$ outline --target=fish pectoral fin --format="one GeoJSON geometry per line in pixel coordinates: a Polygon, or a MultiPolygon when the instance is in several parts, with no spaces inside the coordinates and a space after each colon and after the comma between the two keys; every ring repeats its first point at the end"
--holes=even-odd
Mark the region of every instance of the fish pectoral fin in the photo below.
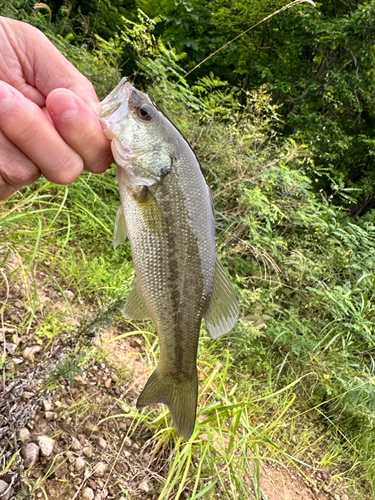
{"type": "Polygon", "coordinates": [[[132,284],[131,289],[122,312],[124,318],[131,320],[143,320],[145,321],[150,319],[150,316],[140,292],[137,285],[136,280],[134,280],[132,284]]]}
{"type": "Polygon", "coordinates": [[[197,373],[190,379],[182,381],[176,380],[170,376],[160,374],[158,366],[148,380],[145,387],[137,400],[137,408],[140,409],[146,406],[157,403],[162,403],[168,406],[172,419],[178,433],[187,440],[191,437],[195,427],[196,411],[198,391],[198,380],[197,373]]]}
{"type": "Polygon", "coordinates": [[[216,259],[215,273],[213,285],[213,292],[209,306],[204,316],[206,327],[210,335],[214,340],[229,332],[234,326],[237,320],[239,312],[238,305],[238,301],[232,285],[220,261],[216,259]]]}
{"type": "Polygon", "coordinates": [[[123,211],[121,205],[120,205],[118,209],[115,221],[114,229],[113,242],[114,249],[118,246],[123,243],[128,235],[128,233],[124,216],[123,211]]]}
{"type": "Polygon", "coordinates": [[[132,193],[137,202],[138,209],[143,219],[144,224],[147,225],[147,229],[152,233],[159,233],[166,224],[166,219],[160,207],[157,199],[151,188],[144,186],[141,192],[137,194],[132,193]]]}

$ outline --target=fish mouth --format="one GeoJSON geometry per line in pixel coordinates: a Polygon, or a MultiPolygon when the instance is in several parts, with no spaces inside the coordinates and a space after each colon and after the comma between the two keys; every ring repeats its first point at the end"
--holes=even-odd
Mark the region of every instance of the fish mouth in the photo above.
{"type": "Polygon", "coordinates": [[[114,137],[112,130],[114,124],[124,118],[128,112],[128,105],[129,99],[134,89],[134,87],[128,82],[125,76],[106,98],[96,105],[95,112],[101,124],[105,136],[111,141],[114,137]]]}
{"type": "Polygon", "coordinates": [[[111,91],[109,95],[99,103],[96,106],[95,111],[99,119],[108,119],[112,114],[116,112],[121,105],[127,103],[132,92],[134,88],[128,81],[126,77],[124,77],[115,88],[111,91]]]}

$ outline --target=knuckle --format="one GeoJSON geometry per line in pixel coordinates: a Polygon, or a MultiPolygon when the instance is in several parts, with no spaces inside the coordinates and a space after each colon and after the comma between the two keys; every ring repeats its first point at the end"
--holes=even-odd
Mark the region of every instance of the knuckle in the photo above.
{"type": "Polygon", "coordinates": [[[51,169],[49,174],[44,176],[50,181],[62,185],[66,185],[71,183],[78,178],[81,173],[83,169],[83,162],[82,158],[78,155],[73,155],[68,158],[58,163],[52,171],[51,169]]]}
{"type": "Polygon", "coordinates": [[[6,136],[12,140],[14,138],[17,142],[28,143],[33,140],[38,133],[37,107],[32,103],[27,103],[27,107],[22,108],[22,104],[17,96],[13,101],[11,106],[3,113],[4,115],[0,122],[0,128],[6,136]]]}
{"type": "Polygon", "coordinates": [[[113,161],[113,157],[110,151],[106,150],[105,151],[101,150],[98,154],[93,160],[89,162],[85,162],[85,169],[93,173],[97,173],[97,174],[105,172],[109,167],[113,161]]]}
{"type": "Polygon", "coordinates": [[[1,153],[0,170],[0,176],[7,184],[13,187],[18,188],[33,182],[39,177],[40,173],[36,165],[12,145],[7,144],[4,140],[4,137],[0,135],[0,149],[1,153]]]}
{"type": "Polygon", "coordinates": [[[19,165],[15,165],[10,171],[7,176],[8,180],[8,183],[14,187],[18,188],[31,183],[34,179],[30,172],[27,168],[23,168],[19,165]]]}
{"type": "Polygon", "coordinates": [[[16,189],[8,184],[1,174],[0,175],[0,201],[6,200],[12,193],[16,191],[16,189]]]}

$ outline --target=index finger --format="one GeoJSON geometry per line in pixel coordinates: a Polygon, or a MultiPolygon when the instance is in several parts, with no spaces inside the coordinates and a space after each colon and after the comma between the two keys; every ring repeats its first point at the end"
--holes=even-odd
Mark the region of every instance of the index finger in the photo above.
{"type": "MultiPolygon", "coordinates": [[[[83,99],[90,106],[98,101],[95,91],[90,81],[79,72],[54,46],[43,33],[34,27],[23,22],[7,19],[3,27],[7,35],[13,46],[13,50],[16,54],[22,68],[25,80],[33,87],[46,97],[53,90],[59,88],[67,88],[83,99]],[[13,43],[15,39],[18,43],[13,43]]],[[[16,89],[22,92],[21,88],[16,89]]]]}
{"type": "Polygon", "coordinates": [[[49,181],[60,184],[67,184],[74,181],[80,174],[83,168],[83,160],[62,138],[40,108],[17,91],[4,82],[0,82],[0,128],[7,138],[21,150],[42,172],[49,181]]]}

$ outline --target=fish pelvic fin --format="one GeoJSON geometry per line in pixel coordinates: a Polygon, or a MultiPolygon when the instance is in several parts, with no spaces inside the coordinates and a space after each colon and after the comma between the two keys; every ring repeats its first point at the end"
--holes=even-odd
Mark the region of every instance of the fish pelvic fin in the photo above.
{"type": "Polygon", "coordinates": [[[191,437],[195,426],[198,389],[198,380],[197,373],[190,379],[179,381],[168,375],[162,375],[158,366],[148,380],[145,387],[139,397],[136,405],[139,410],[146,406],[157,403],[162,403],[168,406],[172,419],[178,434],[187,440],[191,437]]]}
{"type": "Polygon", "coordinates": [[[121,205],[120,206],[117,212],[114,229],[113,241],[113,245],[114,249],[119,245],[123,243],[128,235],[126,224],[121,205]]]}

